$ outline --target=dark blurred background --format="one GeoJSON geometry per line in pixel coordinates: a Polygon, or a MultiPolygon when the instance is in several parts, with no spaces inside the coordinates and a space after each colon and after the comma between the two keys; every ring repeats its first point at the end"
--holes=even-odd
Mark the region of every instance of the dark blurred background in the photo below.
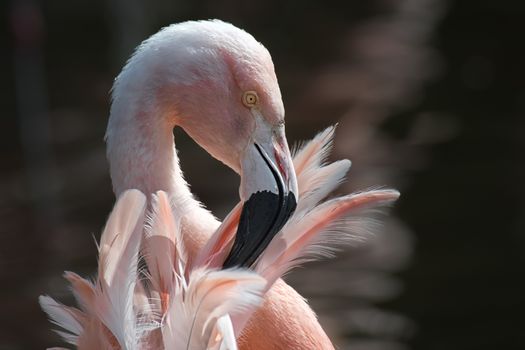
{"type": "MultiPolygon", "coordinates": [[[[114,201],[105,157],[103,137],[109,110],[109,92],[112,82],[136,45],[165,25],[191,19],[221,18],[249,31],[272,52],[287,112],[287,132],[290,143],[309,138],[326,126],[339,122],[332,159],[350,158],[354,165],[340,193],[382,184],[400,189],[403,194],[380,233],[365,246],[344,250],[337,259],[309,265],[292,273],[287,280],[307,297],[339,349],[375,350],[402,349],[525,349],[524,297],[525,229],[525,136],[525,1],[443,1],[439,0],[249,1],[129,0],[25,1],[3,1],[0,66],[1,145],[0,206],[0,349],[35,349],[62,344],[36,303],[39,294],[51,294],[66,303],[73,303],[61,271],[70,270],[92,277],[96,266],[95,240],[114,201]]],[[[184,170],[195,194],[221,218],[237,200],[238,177],[203,152],[179,130],[174,131],[184,170]]]]}

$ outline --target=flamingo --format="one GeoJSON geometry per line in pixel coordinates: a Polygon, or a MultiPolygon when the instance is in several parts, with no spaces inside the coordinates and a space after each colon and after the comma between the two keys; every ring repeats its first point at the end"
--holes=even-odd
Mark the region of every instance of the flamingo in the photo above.
{"type": "MultiPolygon", "coordinates": [[[[395,190],[373,190],[333,199],[319,204],[342,180],[351,164],[343,160],[328,165],[324,163],[335,128],[329,128],[302,147],[293,160],[285,137],[283,104],[270,53],[247,32],[221,20],[181,22],[165,28],[142,43],[116,79],[113,89],[113,98],[106,136],[111,178],[117,198],[125,197],[130,188],[146,194],[144,202],[148,208],[158,208],[159,192],[170,198],[169,210],[176,219],[180,234],[180,244],[185,252],[184,269],[177,270],[170,259],[168,272],[151,277],[164,321],[172,292],[159,276],[171,276],[170,268],[174,268],[180,284],[191,283],[194,271],[224,269],[235,277],[236,269],[251,269],[267,281],[262,288],[256,277],[250,277],[242,294],[265,295],[261,307],[254,312],[233,312],[230,320],[206,327],[202,334],[220,333],[223,340],[239,337],[240,349],[334,349],[332,344],[318,322],[315,314],[299,294],[279,278],[298,264],[320,256],[332,255],[331,246],[340,242],[349,243],[363,236],[372,222],[359,214],[366,209],[391,203],[399,196],[395,190]],[[240,174],[239,203],[221,223],[193,197],[180,169],[172,131],[178,125],[211,155],[240,174]]],[[[166,263],[154,262],[158,254],[162,260],[167,253],[161,244],[149,249],[146,238],[145,248],[149,271],[166,263]]],[[[142,284],[137,282],[136,302],[147,315],[147,292],[141,293],[142,284]]],[[[129,348],[122,331],[116,333],[102,320],[120,348],[129,348]]],[[[50,311],[50,305],[61,309],[48,298],[40,302],[54,321],[63,324],[50,311]]],[[[106,266],[101,245],[98,279],[104,280],[106,266]]],[[[218,318],[231,317],[226,309],[218,318]]],[[[73,285],[79,280],[66,275],[73,285]]],[[[253,306],[258,302],[252,301],[245,304],[253,306]]],[[[78,326],[72,334],[79,334],[78,326]]]]}

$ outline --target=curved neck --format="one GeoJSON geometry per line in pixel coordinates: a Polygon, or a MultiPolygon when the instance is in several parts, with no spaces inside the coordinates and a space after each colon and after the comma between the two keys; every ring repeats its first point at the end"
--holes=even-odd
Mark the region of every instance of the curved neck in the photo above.
{"type": "Polygon", "coordinates": [[[184,178],[180,168],[175,146],[173,133],[174,123],[157,108],[147,107],[156,105],[139,100],[124,99],[121,95],[113,101],[106,137],[107,145],[107,155],[110,166],[110,172],[114,191],[117,197],[124,191],[128,189],[138,189],[150,197],[152,193],[161,190],[166,192],[170,195],[175,213],[180,218],[183,232],[188,239],[187,248],[191,251],[202,245],[218,226],[219,222],[193,196],[184,178]]]}

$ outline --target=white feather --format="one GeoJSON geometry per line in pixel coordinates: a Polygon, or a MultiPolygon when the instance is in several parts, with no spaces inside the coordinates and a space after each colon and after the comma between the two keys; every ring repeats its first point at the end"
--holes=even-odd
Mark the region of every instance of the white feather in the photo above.
{"type": "Polygon", "coordinates": [[[231,319],[229,315],[225,315],[218,318],[216,322],[211,335],[208,343],[207,350],[236,350],[238,349],[233,327],[231,319]]]}
{"type": "Polygon", "coordinates": [[[69,343],[75,345],[77,344],[78,336],[83,332],[83,327],[79,318],[80,311],[61,304],[57,302],[49,296],[39,296],[39,303],[43,310],[46,312],[53,323],[63,328],[68,332],[59,331],[55,331],[59,334],[69,343]]]}
{"type": "Polygon", "coordinates": [[[212,330],[217,320],[224,315],[243,311],[260,303],[262,291],[266,285],[266,281],[255,273],[241,270],[229,270],[211,271],[203,269],[199,269],[191,272],[189,285],[185,288],[179,284],[170,294],[172,298],[166,317],[164,326],[162,330],[165,347],[169,349],[205,349],[209,341],[212,330]]]}

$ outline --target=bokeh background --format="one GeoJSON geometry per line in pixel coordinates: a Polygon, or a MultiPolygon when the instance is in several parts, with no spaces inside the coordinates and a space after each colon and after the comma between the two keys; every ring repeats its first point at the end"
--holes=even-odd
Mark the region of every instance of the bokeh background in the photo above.
{"type": "MultiPolygon", "coordinates": [[[[138,43],[168,24],[191,19],[221,18],[249,31],[272,52],[287,112],[287,132],[290,143],[310,138],[326,126],[339,122],[332,159],[350,158],[354,165],[340,193],[381,184],[400,189],[403,194],[381,231],[365,246],[344,250],[337,259],[308,265],[292,273],[287,280],[307,297],[339,349],[373,350],[404,349],[525,349],[524,297],[525,231],[525,67],[525,1],[368,0],[287,1],[93,0],[58,1],[9,1],[1,2],[0,117],[0,349],[39,349],[61,343],[37,305],[37,296],[46,293],[72,304],[67,287],[61,276],[63,269],[89,276],[96,270],[95,240],[114,201],[105,157],[103,137],[109,109],[109,92],[113,79],[138,43]]],[[[238,177],[203,152],[180,130],[174,132],[186,175],[196,195],[221,218],[237,200],[238,177]]]]}

